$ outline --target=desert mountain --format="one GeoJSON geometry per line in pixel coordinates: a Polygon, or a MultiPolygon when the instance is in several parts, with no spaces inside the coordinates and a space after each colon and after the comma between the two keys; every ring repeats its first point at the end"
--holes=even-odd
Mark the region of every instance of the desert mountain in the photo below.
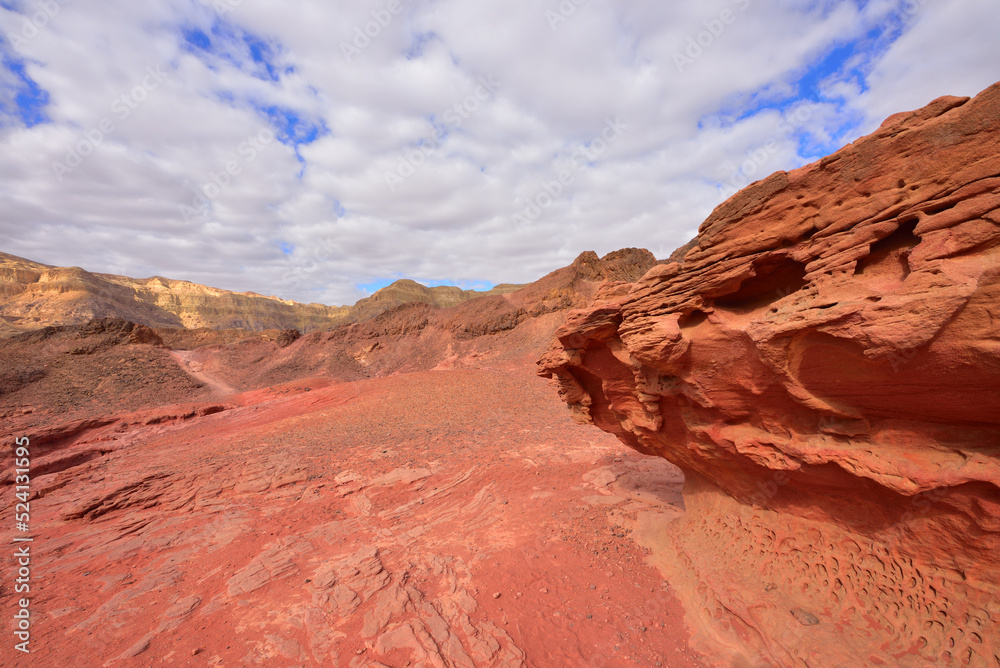
{"type": "Polygon", "coordinates": [[[7,290],[15,295],[5,305],[5,313],[17,312],[19,306],[35,316],[6,316],[24,328],[36,318],[74,324],[41,327],[0,340],[0,394],[6,406],[32,410],[29,422],[38,423],[44,414],[60,420],[71,414],[99,415],[108,405],[127,401],[131,407],[188,399],[193,389],[212,390],[214,386],[187,382],[192,367],[212,373],[213,382],[230,390],[249,390],[316,375],[340,382],[455,365],[458,360],[482,357],[516,359],[526,364],[541,352],[569,309],[588,305],[600,289],[638,279],[657,262],[647,250],[623,249],[600,258],[593,252],[582,253],[572,264],[523,287],[501,286],[487,294],[451,287],[427,288],[412,281],[400,280],[352,307],[345,307],[340,320],[324,320],[320,305],[301,305],[255,295],[243,295],[165,279],[134,280],[71,269],[49,268],[7,256],[7,290]],[[157,304],[169,305],[194,325],[217,317],[215,328],[176,328],[170,319],[181,317],[157,304]],[[220,329],[222,323],[251,322],[276,326],[259,332],[247,327],[220,329]],[[76,325],[99,301],[111,314],[76,325]],[[297,329],[282,326],[308,321],[326,328],[301,336],[297,329]],[[153,377],[182,378],[173,394],[171,383],[153,377]],[[265,309],[276,309],[270,321],[265,309]],[[149,387],[148,398],[140,389],[149,387]]]}
{"type": "Polygon", "coordinates": [[[685,517],[651,512],[639,520],[642,542],[661,556],[665,575],[680,591],[696,641],[721,666],[970,666],[986,668],[1000,665],[1000,147],[1000,83],[972,98],[944,97],[915,112],[893,115],[874,133],[811,165],[755,183],[717,208],[701,227],[697,239],[615,297],[572,314],[541,363],[541,373],[559,379],[562,396],[580,421],[596,425],[636,450],[666,458],[685,472],[685,517]]]}
{"type": "MultiPolygon", "coordinates": [[[[656,263],[649,251],[625,250],[600,258],[592,253],[520,290],[439,307],[421,301],[398,305],[361,321],[300,336],[298,332],[157,328],[113,318],[35,330],[0,340],[0,427],[5,443],[24,437],[30,442],[32,563],[42,564],[32,585],[32,655],[23,660],[8,650],[3,665],[128,666],[173,657],[183,665],[242,666],[589,666],[702,666],[689,650],[679,602],[627,534],[626,517],[639,508],[677,508],[680,477],[669,463],[632,456],[607,434],[574,424],[553,391],[532,373],[535,361],[571,308],[587,306],[600,292],[639,278],[656,263]]],[[[13,492],[14,448],[4,449],[0,486],[13,492]]],[[[0,606],[16,606],[12,586],[1,585],[0,606]]],[[[13,522],[13,504],[3,505],[0,520],[13,522]]]]}
{"type": "Polygon", "coordinates": [[[448,286],[428,288],[410,280],[399,280],[351,306],[332,307],[319,304],[303,304],[250,292],[238,293],[183,281],[156,277],[137,279],[109,274],[93,273],[77,267],[54,267],[0,252],[0,336],[51,326],[81,324],[91,320],[113,317],[152,327],[235,329],[254,331],[294,329],[304,333],[365,319],[404,303],[420,302],[439,307],[449,307],[481,296],[505,294],[521,286],[501,285],[488,292],[479,292],[448,286]]]}

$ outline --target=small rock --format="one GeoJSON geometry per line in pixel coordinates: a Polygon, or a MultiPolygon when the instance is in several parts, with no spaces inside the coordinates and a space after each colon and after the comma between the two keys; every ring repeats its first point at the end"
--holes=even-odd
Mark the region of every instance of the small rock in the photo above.
{"type": "Polygon", "coordinates": [[[548,593],[548,589],[546,588],[542,588],[538,591],[543,594],[547,594],[548,593]]]}
{"type": "Polygon", "coordinates": [[[795,608],[790,611],[793,616],[803,625],[810,626],[819,624],[820,620],[813,614],[799,608],[795,608]]]}
{"type": "Polygon", "coordinates": [[[501,593],[500,592],[496,592],[493,594],[493,598],[496,599],[500,598],[501,597],[501,593]]]}
{"type": "Polygon", "coordinates": [[[773,583],[768,583],[765,588],[765,591],[768,592],[772,591],[776,589],[777,589],[777,584],[772,582],[773,583]]]}

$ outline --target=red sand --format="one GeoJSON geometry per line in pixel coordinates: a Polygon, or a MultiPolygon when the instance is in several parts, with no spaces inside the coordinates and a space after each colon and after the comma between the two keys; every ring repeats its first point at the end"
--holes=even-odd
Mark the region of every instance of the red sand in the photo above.
{"type": "MultiPolygon", "coordinates": [[[[317,378],[174,409],[148,409],[34,448],[32,525],[36,532],[32,565],[33,655],[18,655],[7,639],[2,664],[14,666],[422,666],[701,666],[686,645],[688,636],[679,602],[631,536],[639,512],[678,513],[680,475],[668,462],[632,453],[607,433],[574,424],[551,388],[527,367],[513,371],[466,369],[422,372],[337,385],[317,378]]],[[[3,615],[13,614],[15,596],[3,582],[3,615]]],[[[9,525],[12,508],[4,505],[1,521],[9,525]]]]}

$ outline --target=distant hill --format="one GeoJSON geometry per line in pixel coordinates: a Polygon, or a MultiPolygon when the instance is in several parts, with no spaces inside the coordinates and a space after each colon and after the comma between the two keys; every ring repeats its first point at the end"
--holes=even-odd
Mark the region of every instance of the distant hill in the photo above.
{"type": "Polygon", "coordinates": [[[485,293],[448,286],[429,288],[410,280],[399,280],[352,306],[331,306],[299,303],[249,292],[239,293],[157,276],[143,279],[90,272],[78,267],[54,267],[0,252],[0,337],[45,327],[82,324],[92,320],[113,317],[153,327],[196,329],[243,329],[254,331],[295,329],[305,333],[363,320],[405,303],[418,302],[440,307],[453,306],[477,297],[503,294],[517,290],[520,286],[502,285],[485,293]]]}
{"type": "Polygon", "coordinates": [[[0,417],[22,416],[25,427],[50,419],[65,421],[69,415],[90,419],[114,406],[129,410],[166,403],[182,403],[224,388],[243,392],[310,377],[345,382],[434,369],[469,368],[532,368],[570,311],[619,294],[658,262],[648,250],[626,249],[603,256],[587,251],[570,264],[524,287],[502,286],[488,294],[449,288],[427,288],[412,281],[398,281],[352,307],[336,309],[318,305],[302,305],[257,295],[241,295],[184,282],[153,278],[143,281],[50,267],[4,255],[1,306],[8,336],[0,337],[0,417]],[[303,335],[295,330],[304,323],[316,330],[303,335]],[[214,325],[182,328],[177,323],[185,321],[194,325],[214,325]],[[245,329],[244,322],[262,329],[245,329]]]}
{"type": "Polygon", "coordinates": [[[577,281],[635,280],[657,261],[645,250],[627,249],[599,258],[592,252],[583,253],[573,264],[527,286],[504,284],[484,293],[451,286],[427,287],[408,279],[399,280],[351,306],[304,304],[249,292],[239,293],[157,276],[143,279],[91,272],[78,267],[55,267],[0,252],[0,338],[51,326],[81,325],[97,319],[116,318],[158,329],[221,330],[239,329],[257,332],[294,329],[304,334],[364,321],[405,304],[419,303],[438,308],[451,308],[475,299],[521,293],[512,299],[519,305],[548,311],[585,304],[590,295],[578,294],[577,281]]]}

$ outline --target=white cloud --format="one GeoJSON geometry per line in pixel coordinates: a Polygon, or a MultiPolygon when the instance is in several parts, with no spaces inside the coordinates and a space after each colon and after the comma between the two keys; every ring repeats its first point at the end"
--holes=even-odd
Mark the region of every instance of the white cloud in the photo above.
{"type": "Polygon", "coordinates": [[[895,113],[919,108],[942,95],[974,96],[1000,79],[1000,40],[995,39],[998,11],[995,4],[971,1],[959,2],[943,2],[939,0],[910,0],[905,6],[910,12],[903,11],[909,21],[909,30],[893,43],[871,72],[867,82],[870,89],[856,98],[856,104],[867,116],[865,131],[872,131],[887,117],[895,113]]]}
{"type": "MultiPolygon", "coordinates": [[[[28,40],[7,40],[6,51],[49,96],[46,122],[27,128],[9,114],[0,138],[0,249],[41,261],[140,276],[157,274],[306,301],[349,303],[363,295],[355,286],[398,275],[427,280],[524,282],[568,263],[580,252],[643,245],[662,258],[689,239],[741,168],[755,179],[811,159],[808,147],[851,140],[895,111],[919,106],[942,94],[973,94],[996,79],[998,53],[989,9],[974,0],[926,0],[891,45],[863,39],[871,28],[899,13],[900,3],[730,0],[678,4],[589,0],[552,27],[560,2],[469,3],[456,0],[399,0],[399,14],[388,13],[389,0],[358,2],[219,0],[235,7],[220,14],[207,2],[128,3],[123,0],[69,0],[28,40]],[[823,98],[791,133],[786,124],[811,69],[835,46],[858,44],[856,51],[820,78],[823,98]],[[291,112],[320,134],[311,144],[247,141],[283,131],[282,111],[291,112]],[[115,125],[76,169],[59,180],[52,170],[106,120],[115,125]],[[610,118],[628,126],[590,161],[572,160],[582,147],[596,148],[610,118]],[[535,220],[516,226],[511,218],[538,200],[544,204],[535,220]],[[390,190],[385,177],[409,160],[414,173],[390,190]],[[550,202],[542,194],[564,169],[573,177],[550,202]],[[347,57],[343,48],[367,29],[374,36],[347,57]],[[184,41],[196,29],[212,41],[207,51],[184,41]],[[202,214],[197,191],[217,193],[202,214]],[[500,82],[497,89],[483,96],[483,77],[500,82]],[[152,88],[148,68],[167,74],[152,88]],[[678,68],[678,54],[691,60],[678,68]]],[[[8,67],[0,68],[0,105],[14,106],[20,79],[8,67]]],[[[9,35],[23,29],[23,15],[0,8],[0,31],[9,35]]]]}

